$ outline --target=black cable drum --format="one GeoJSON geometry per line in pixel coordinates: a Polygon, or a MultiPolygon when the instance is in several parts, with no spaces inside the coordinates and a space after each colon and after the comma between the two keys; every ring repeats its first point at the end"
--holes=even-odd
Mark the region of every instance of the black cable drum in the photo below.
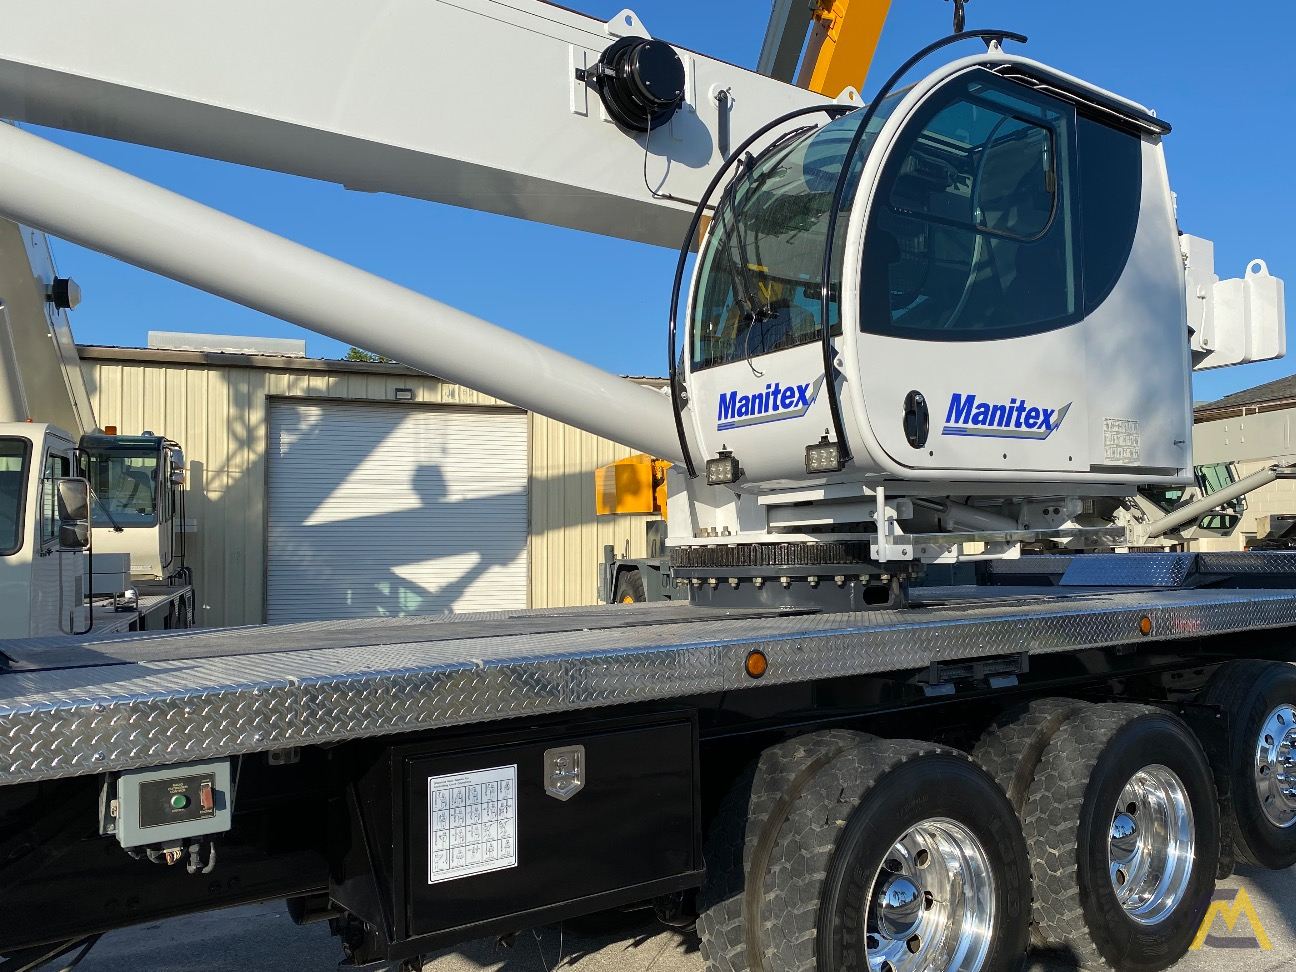
{"type": "Polygon", "coordinates": [[[685,72],[682,61],[672,47],[664,42],[638,37],[627,37],[620,39],[605,50],[589,75],[608,113],[617,124],[630,131],[642,133],[652,131],[669,121],[684,100],[685,72]]]}

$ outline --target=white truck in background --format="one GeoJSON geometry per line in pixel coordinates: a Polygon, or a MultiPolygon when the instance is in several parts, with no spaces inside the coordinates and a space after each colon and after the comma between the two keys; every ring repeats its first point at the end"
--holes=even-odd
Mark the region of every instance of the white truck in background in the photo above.
{"type": "Polygon", "coordinates": [[[0,219],[0,595],[0,638],[20,638],[190,626],[193,615],[192,575],[184,563],[183,509],[184,461],[179,445],[159,435],[123,436],[98,428],[67,315],[81,299],[75,281],[57,275],[46,234],[11,221],[0,219]]]}

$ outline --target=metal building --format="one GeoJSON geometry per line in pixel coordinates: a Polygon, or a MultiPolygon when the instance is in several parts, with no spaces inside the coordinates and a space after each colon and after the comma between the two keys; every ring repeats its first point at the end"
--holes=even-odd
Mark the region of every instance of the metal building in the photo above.
{"type": "MultiPolygon", "coordinates": [[[[1195,463],[1237,462],[1239,476],[1246,476],[1276,462],[1288,463],[1296,461],[1296,376],[1289,376],[1229,395],[1216,401],[1196,405],[1193,435],[1195,463]]],[[[1241,549],[1264,533],[1264,519],[1296,514],[1296,480],[1280,479],[1261,488],[1246,498],[1247,507],[1238,530],[1226,540],[1200,542],[1201,549],[1241,549]]]]}
{"type": "Polygon", "coordinates": [[[189,462],[188,559],[197,576],[201,625],[231,625],[279,621],[587,604],[596,602],[598,562],[604,543],[643,556],[645,531],[642,517],[595,517],[593,470],[631,453],[630,449],[399,365],[254,354],[82,346],[79,352],[100,423],[127,432],[153,431],[181,442],[189,462]]]}

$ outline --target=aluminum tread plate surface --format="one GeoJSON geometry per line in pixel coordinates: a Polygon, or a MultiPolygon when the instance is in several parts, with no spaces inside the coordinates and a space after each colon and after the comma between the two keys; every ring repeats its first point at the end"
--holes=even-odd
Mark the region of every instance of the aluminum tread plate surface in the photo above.
{"type": "Polygon", "coordinates": [[[1192,568],[1197,557],[1197,553],[1126,553],[1122,554],[1093,554],[1074,557],[1058,584],[1063,587],[1114,587],[1175,588],[1181,586],[1192,568]]]}
{"type": "Polygon", "coordinates": [[[717,619],[735,620],[819,613],[813,610],[782,612],[770,609],[691,608],[687,603],[659,602],[653,605],[624,605],[527,611],[486,612],[378,619],[356,619],[230,628],[151,631],[88,639],[63,636],[0,641],[0,652],[15,670],[38,670],[57,667],[80,667],[150,661],[174,661],[211,657],[303,651],[325,648],[451,640],[566,631],[582,631],[717,619]]]}
{"type": "MultiPolygon", "coordinates": [[[[759,647],[770,659],[763,685],[858,674],[922,669],[933,661],[1070,651],[1121,642],[1163,640],[1296,625],[1296,590],[1197,590],[1063,596],[1028,603],[964,602],[938,607],[863,614],[744,618],[438,641],[399,640],[399,631],[415,632],[416,624],[384,626],[391,640],[309,650],[177,661],[162,660],[0,675],[0,784],[80,775],[525,716],[532,716],[753,687],[743,667],[748,651],[759,647]],[[1152,619],[1152,635],[1139,640],[1137,625],[1144,614],[1152,619]]],[[[245,639],[266,628],[225,632],[245,639]]]]}

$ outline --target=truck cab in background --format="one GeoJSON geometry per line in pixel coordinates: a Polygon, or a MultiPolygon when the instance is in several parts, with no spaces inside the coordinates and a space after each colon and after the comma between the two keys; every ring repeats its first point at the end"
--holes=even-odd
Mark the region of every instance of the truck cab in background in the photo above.
{"type": "Polygon", "coordinates": [[[137,436],[92,433],[82,436],[80,448],[84,472],[92,488],[91,521],[95,530],[96,553],[119,553],[128,555],[131,580],[137,582],[191,581],[190,572],[184,563],[184,514],[185,460],[179,444],[164,437],[147,432],[137,436]]]}
{"type": "Polygon", "coordinates": [[[43,422],[0,423],[0,640],[66,635],[110,634],[118,631],[189,627],[193,620],[194,592],[174,537],[177,510],[182,508],[183,460],[174,444],[159,437],[86,436],[92,450],[84,452],[67,432],[43,422]],[[137,555],[141,566],[166,565],[160,577],[132,570],[137,555]],[[90,477],[118,492],[97,493],[90,477]],[[112,503],[129,499],[129,507],[115,508],[112,503]],[[138,487],[128,496],[123,492],[132,484],[138,487]],[[120,525],[120,532],[110,525],[110,516],[120,525]]]}

